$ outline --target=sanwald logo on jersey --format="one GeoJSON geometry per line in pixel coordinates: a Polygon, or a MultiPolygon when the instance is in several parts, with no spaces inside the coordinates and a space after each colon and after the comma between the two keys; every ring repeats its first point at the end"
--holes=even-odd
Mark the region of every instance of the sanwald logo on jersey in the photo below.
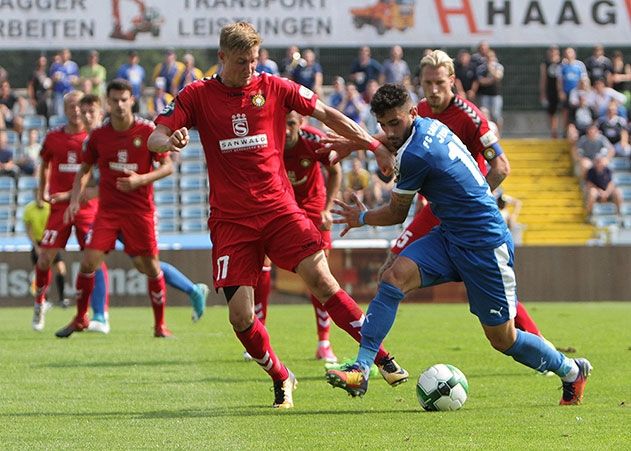
{"type": "Polygon", "coordinates": [[[266,134],[257,134],[259,135],[246,136],[242,138],[237,138],[221,140],[219,142],[220,149],[222,153],[227,153],[235,151],[241,151],[264,147],[267,147],[268,143],[268,138],[266,134]]]}
{"type": "Polygon", "coordinates": [[[81,165],[76,163],[63,163],[58,165],[58,169],[60,173],[77,173],[81,165]]]}
{"type": "Polygon", "coordinates": [[[110,162],[109,164],[109,168],[114,171],[118,171],[123,172],[126,170],[134,171],[134,172],[138,170],[138,164],[134,163],[128,163],[110,162]]]}

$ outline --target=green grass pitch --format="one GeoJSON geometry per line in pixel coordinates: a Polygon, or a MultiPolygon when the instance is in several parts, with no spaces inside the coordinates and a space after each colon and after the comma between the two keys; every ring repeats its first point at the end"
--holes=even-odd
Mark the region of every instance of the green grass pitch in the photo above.
{"type": "MultiPolygon", "coordinates": [[[[108,336],[82,333],[60,341],[52,333],[68,321],[74,311],[55,308],[48,313],[45,332],[37,333],[30,329],[31,308],[0,308],[0,449],[280,449],[586,449],[631,449],[631,303],[529,303],[530,311],[549,340],[560,346],[575,346],[578,355],[589,358],[594,367],[582,406],[560,407],[559,378],[541,376],[489,348],[479,325],[465,305],[402,305],[386,345],[412,376],[409,382],[393,389],[379,377],[372,379],[366,397],[354,399],[325,383],[323,365],[313,359],[316,345],[314,314],[311,305],[271,305],[267,322],[275,349],[299,380],[294,409],[280,412],[271,408],[273,397],[270,380],[255,363],[242,361],[242,348],[228,325],[226,307],[210,308],[200,323],[190,325],[189,308],[171,308],[166,316],[177,340],[153,339],[151,308],[115,308],[111,312],[112,333],[108,336]],[[461,411],[440,413],[423,412],[415,397],[415,381],[422,370],[435,363],[451,363],[462,370],[470,383],[469,399],[461,411]]],[[[331,331],[334,348],[339,357],[354,357],[358,346],[337,329],[331,331]]]]}

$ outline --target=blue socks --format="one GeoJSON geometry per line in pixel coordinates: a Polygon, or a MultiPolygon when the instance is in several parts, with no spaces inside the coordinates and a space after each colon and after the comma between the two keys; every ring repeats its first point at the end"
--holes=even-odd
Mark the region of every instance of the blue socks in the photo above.
{"type": "Polygon", "coordinates": [[[94,288],[91,294],[90,302],[93,312],[93,319],[96,321],[105,322],[105,296],[106,292],[105,279],[102,269],[95,270],[95,279],[94,288]]]}
{"type": "Polygon", "coordinates": [[[369,374],[372,365],[379,348],[381,344],[391,328],[394,322],[399,304],[404,297],[404,293],[398,288],[386,282],[381,282],[377,293],[375,297],[371,302],[366,313],[366,317],[361,330],[361,339],[359,352],[356,360],[365,375],[369,374]]]}
{"type": "Polygon", "coordinates": [[[171,264],[160,261],[160,267],[164,275],[165,281],[167,284],[185,293],[190,295],[195,288],[195,286],[192,281],[171,264]]]}
{"type": "Polygon", "coordinates": [[[520,330],[516,330],[517,334],[515,343],[503,353],[511,356],[514,360],[540,372],[551,371],[562,377],[566,375],[572,369],[574,362],[555,349],[546,344],[539,336],[526,332],[520,330]]]}

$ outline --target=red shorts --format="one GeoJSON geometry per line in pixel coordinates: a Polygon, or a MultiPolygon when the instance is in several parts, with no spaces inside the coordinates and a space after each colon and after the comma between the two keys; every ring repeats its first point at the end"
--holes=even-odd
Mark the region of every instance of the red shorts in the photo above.
{"type": "Polygon", "coordinates": [[[266,254],[278,267],[292,271],[305,258],[324,248],[321,233],[308,218],[304,211],[295,206],[290,206],[285,211],[269,213],[253,216],[244,220],[231,220],[211,218],[208,223],[213,246],[212,250],[214,283],[215,289],[228,286],[255,286],[266,254]]]}
{"type": "Polygon", "coordinates": [[[433,213],[428,205],[426,205],[415,215],[412,221],[400,235],[391,249],[391,252],[397,255],[411,243],[428,234],[431,229],[440,223],[440,222],[433,213]]]}
{"type": "Polygon", "coordinates": [[[331,249],[332,247],[331,230],[322,230],[321,228],[322,222],[322,218],[321,214],[312,212],[306,211],[307,217],[311,220],[314,225],[319,231],[322,237],[324,245],[323,249],[331,249]]]}
{"type": "Polygon", "coordinates": [[[141,256],[158,256],[158,251],[155,228],[155,212],[115,212],[98,210],[91,233],[86,242],[86,248],[108,252],[114,248],[117,237],[122,236],[124,244],[124,250],[130,257],[141,256]]]}
{"type": "Polygon", "coordinates": [[[85,248],[86,238],[95,219],[96,211],[98,201],[91,201],[81,208],[76,215],[73,223],[65,224],[63,217],[69,203],[55,204],[51,206],[51,211],[42,238],[40,246],[42,248],[57,249],[55,248],[64,249],[70,236],[73,224],[75,228],[75,233],[78,242],[82,249],[85,248]]]}

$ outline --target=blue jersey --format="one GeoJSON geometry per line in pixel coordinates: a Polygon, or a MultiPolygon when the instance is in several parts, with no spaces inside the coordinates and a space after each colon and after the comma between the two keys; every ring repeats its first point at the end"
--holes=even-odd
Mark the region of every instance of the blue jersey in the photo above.
{"type": "Polygon", "coordinates": [[[397,181],[393,191],[402,194],[413,194],[418,192],[427,198],[435,215],[441,222],[440,227],[449,241],[459,246],[470,248],[494,248],[501,245],[509,236],[509,231],[486,181],[470,153],[461,141],[449,128],[439,121],[433,119],[417,117],[414,121],[411,135],[398,151],[396,159],[397,181]]]}

